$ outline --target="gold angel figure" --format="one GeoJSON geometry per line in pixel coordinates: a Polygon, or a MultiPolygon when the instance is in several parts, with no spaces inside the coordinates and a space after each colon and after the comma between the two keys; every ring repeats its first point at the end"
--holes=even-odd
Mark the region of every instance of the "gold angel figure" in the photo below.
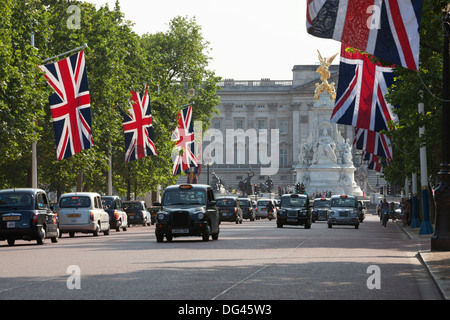
{"type": "Polygon", "coordinates": [[[328,84],[328,80],[330,77],[329,67],[335,58],[339,54],[337,53],[329,58],[323,58],[319,50],[317,50],[319,57],[320,65],[316,71],[317,73],[321,74],[320,80],[323,82],[320,85],[316,83],[316,88],[314,98],[319,101],[319,97],[323,92],[327,92],[331,95],[330,99],[334,101],[336,97],[335,83],[328,84]]]}

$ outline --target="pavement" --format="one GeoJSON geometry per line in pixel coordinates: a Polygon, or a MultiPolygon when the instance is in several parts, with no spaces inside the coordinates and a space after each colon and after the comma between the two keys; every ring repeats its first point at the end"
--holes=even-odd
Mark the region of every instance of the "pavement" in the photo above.
{"type": "Polygon", "coordinates": [[[420,228],[412,228],[408,226],[403,227],[401,221],[396,221],[397,224],[407,235],[411,239],[418,240],[420,249],[417,254],[417,257],[426,268],[436,284],[441,293],[442,297],[446,300],[450,300],[450,251],[431,251],[431,238],[432,234],[422,235],[419,234],[420,228]]]}

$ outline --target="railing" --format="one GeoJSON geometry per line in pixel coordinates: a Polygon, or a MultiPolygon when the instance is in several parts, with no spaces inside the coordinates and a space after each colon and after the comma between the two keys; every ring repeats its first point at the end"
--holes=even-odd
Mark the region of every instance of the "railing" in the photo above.
{"type": "Polygon", "coordinates": [[[294,85],[292,80],[272,80],[268,79],[254,80],[242,80],[226,79],[222,81],[217,84],[222,87],[262,87],[267,86],[274,87],[286,87],[294,85]]]}

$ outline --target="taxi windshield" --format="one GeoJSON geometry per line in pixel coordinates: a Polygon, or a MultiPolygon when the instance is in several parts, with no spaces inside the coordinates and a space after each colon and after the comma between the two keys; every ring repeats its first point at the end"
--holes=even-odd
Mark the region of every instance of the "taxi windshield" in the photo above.
{"type": "Polygon", "coordinates": [[[218,199],[216,200],[217,202],[217,206],[222,207],[233,207],[234,205],[234,199],[218,199]]]}
{"type": "Polygon", "coordinates": [[[354,198],[347,198],[339,197],[341,198],[336,198],[332,199],[331,203],[331,207],[356,207],[356,199],[354,198]]]}
{"type": "Polygon", "coordinates": [[[306,198],[292,197],[283,197],[281,201],[281,206],[289,206],[300,207],[304,207],[306,204],[306,198]]]}
{"type": "Polygon", "coordinates": [[[249,207],[250,205],[250,201],[248,200],[244,200],[240,199],[238,200],[240,205],[240,206],[249,207]]]}
{"type": "Polygon", "coordinates": [[[89,197],[81,196],[70,196],[66,197],[61,197],[59,207],[62,208],[71,208],[86,207],[86,208],[91,206],[91,201],[89,197]]]}
{"type": "Polygon", "coordinates": [[[142,203],[136,203],[128,202],[124,202],[124,207],[126,207],[126,209],[131,210],[143,210],[143,206],[142,203]]]}
{"type": "Polygon", "coordinates": [[[330,207],[330,200],[328,199],[322,199],[318,200],[315,200],[313,206],[314,208],[329,207],[330,207]]]}
{"type": "Polygon", "coordinates": [[[166,206],[173,205],[206,205],[206,196],[205,191],[201,190],[197,190],[189,189],[185,190],[181,189],[174,189],[172,190],[166,190],[164,194],[162,204],[166,206]]]}
{"type": "Polygon", "coordinates": [[[31,194],[22,192],[10,192],[6,193],[1,193],[0,196],[0,208],[8,208],[12,207],[14,208],[29,209],[34,209],[33,197],[31,194]]]}

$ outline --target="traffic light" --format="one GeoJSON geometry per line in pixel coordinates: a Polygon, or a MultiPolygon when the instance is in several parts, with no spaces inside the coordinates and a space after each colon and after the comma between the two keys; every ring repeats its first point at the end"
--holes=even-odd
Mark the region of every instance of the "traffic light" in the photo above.
{"type": "Polygon", "coordinates": [[[300,194],[301,192],[301,188],[300,183],[297,183],[295,186],[295,190],[297,194],[300,194]]]}
{"type": "Polygon", "coordinates": [[[257,184],[254,184],[254,194],[257,195],[259,191],[259,189],[257,184]]]}

